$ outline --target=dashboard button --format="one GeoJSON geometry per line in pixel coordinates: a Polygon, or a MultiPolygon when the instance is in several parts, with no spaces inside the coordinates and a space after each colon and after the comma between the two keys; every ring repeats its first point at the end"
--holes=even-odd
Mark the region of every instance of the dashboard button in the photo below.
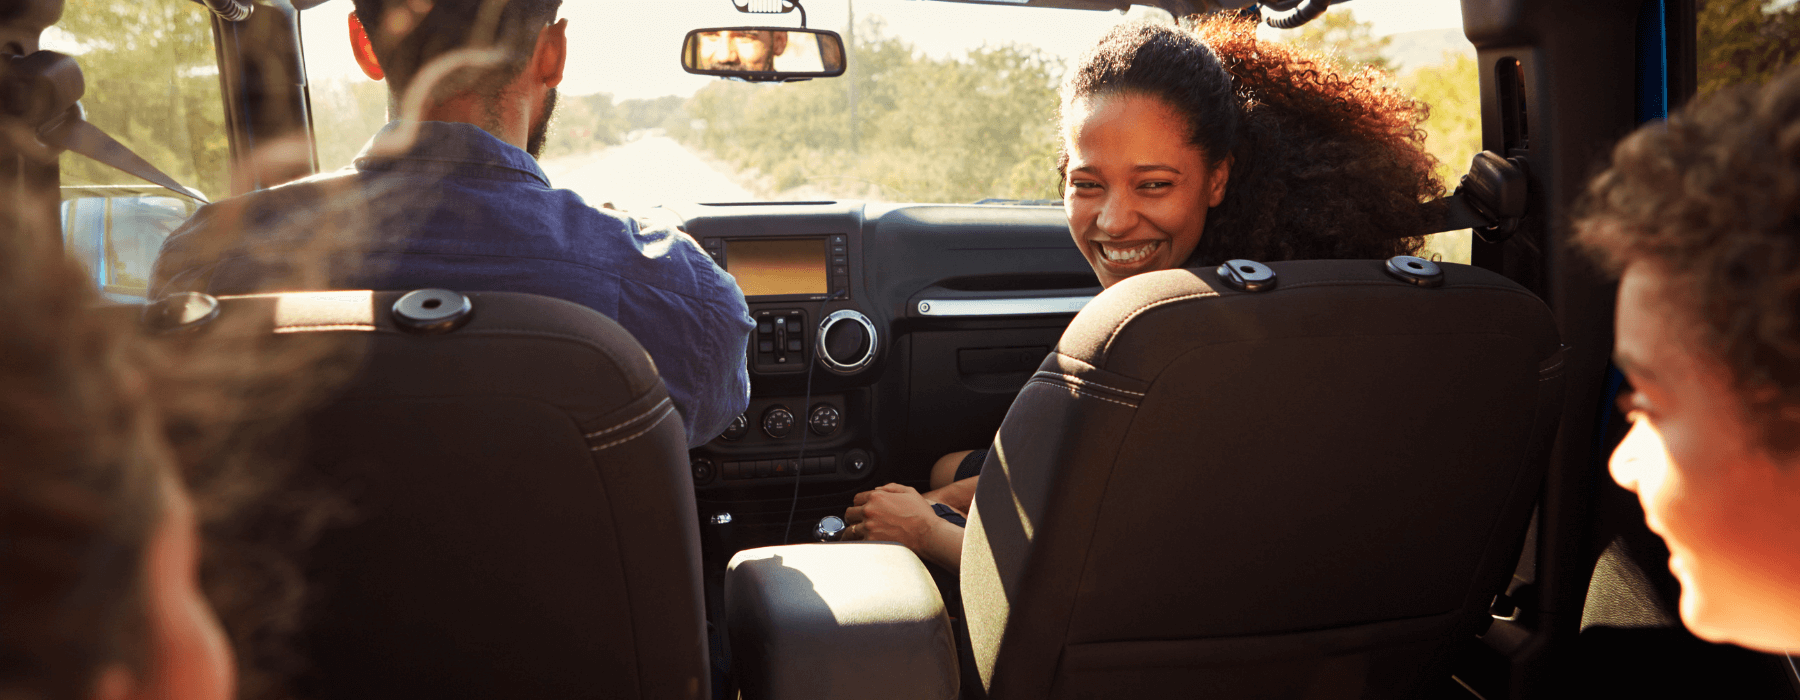
{"type": "Polygon", "coordinates": [[[795,417],[789,410],[782,406],[773,406],[764,413],[762,421],[762,428],[764,433],[771,438],[780,439],[788,437],[791,433],[795,423],[795,417]]]}
{"type": "Polygon", "coordinates": [[[703,459],[696,459],[691,462],[691,470],[694,482],[697,484],[702,484],[712,479],[714,472],[713,464],[709,460],[703,459]]]}
{"type": "Polygon", "coordinates": [[[863,475],[869,471],[871,464],[871,459],[869,455],[862,450],[852,450],[845,457],[845,463],[851,473],[857,475],[863,475]]]}

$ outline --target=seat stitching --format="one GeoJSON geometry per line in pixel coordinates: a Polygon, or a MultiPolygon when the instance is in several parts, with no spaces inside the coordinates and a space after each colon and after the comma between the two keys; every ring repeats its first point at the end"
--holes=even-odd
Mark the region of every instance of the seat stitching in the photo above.
{"type": "Polygon", "coordinates": [[[289,333],[319,330],[380,330],[374,324],[337,323],[335,324],[303,324],[278,326],[272,330],[276,333],[289,333]]]}
{"type": "Polygon", "coordinates": [[[1053,387],[1066,389],[1075,393],[1092,398],[1113,403],[1133,409],[1137,408],[1137,405],[1116,399],[1102,396],[1084,391],[1077,387],[1073,386],[1060,384],[1047,380],[1032,380],[1026,385],[1035,384],[1042,384],[1053,387]]]}
{"type": "Polygon", "coordinates": [[[673,408],[669,408],[662,413],[657,419],[648,426],[641,430],[628,436],[600,446],[591,447],[590,451],[600,451],[630,441],[647,433],[654,429],[673,412],[673,408]]]}
{"type": "Polygon", "coordinates": [[[1057,373],[1045,371],[1039,371],[1037,375],[1047,375],[1059,377],[1068,381],[1116,392],[1141,397],[1145,396],[1144,393],[1127,390],[1102,384],[1065,373],[1057,373]]]}
{"type": "Polygon", "coordinates": [[[1108,339],[1101,352],[1103,356],[1109,353],[1112,344],[1124,326],[1140,314],[1152,308],[1162,305],[1188,299],[1212,296],[1218,296],[1218,292],[1213,290],[1202,292],[1192,293],[1155,301],[1140,307],[1134,310],[1124,318],[1119,321],[1109,335],[1108,339]]]}
{"type": "Polygon", "coordinates": [[[623,429],[648,417],[653,413],[671,402],[670,398],[665,397],[662,401],[640,414],[618,424],[612,427],[585,434],[585,438],[594,438],[623,429]]]}

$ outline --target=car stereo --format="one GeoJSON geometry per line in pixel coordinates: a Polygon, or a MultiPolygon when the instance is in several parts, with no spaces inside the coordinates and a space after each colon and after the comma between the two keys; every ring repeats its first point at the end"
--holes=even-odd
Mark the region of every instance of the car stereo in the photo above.
{"type": "Polygon", "coordinates": [[[708,238],[703,241],[704,250],[735,280],[747,299],[753,302],[820,300],[833,293],[841,300],[849,297],[848,240],[844,233],[825,236],[730,238],[708,238]]]}

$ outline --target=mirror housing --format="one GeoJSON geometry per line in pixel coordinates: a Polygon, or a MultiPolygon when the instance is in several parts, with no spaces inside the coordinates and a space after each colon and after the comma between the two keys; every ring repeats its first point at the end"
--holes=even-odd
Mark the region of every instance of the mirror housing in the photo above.
{"type": "Polygon", "coordinates": [[[65,186],[61,188],[61,228],[65,251],[85,267],[104,297],[116,302],[142,302],[147,296],[152,267],[166,238],[196,212],[200,204],[155,186],[65,186]]]}
{"type": "Polygon", "coordinates": [[[688,73],[716,76],[754,82],[786,82],[842,75],[846,71],[847,59],[843,40],[835,31],[773,27],[722,27],[692,30],[685,37],[681,56],[682,66],[688,73]]]}

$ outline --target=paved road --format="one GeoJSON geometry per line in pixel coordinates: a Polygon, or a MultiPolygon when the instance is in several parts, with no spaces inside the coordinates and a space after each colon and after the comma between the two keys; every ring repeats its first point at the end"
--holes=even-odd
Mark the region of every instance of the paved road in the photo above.
{"type": "Polygon", "coordinates": [[[753,201],[755,197],[675,140],[666,136],[646,136],[597,152],[547,160],[541,164],[554,186],[574,190],[595,207],[610,202],[617,208],[628,211],[641,211],[663,203],[685,202],[753,201]]]}

